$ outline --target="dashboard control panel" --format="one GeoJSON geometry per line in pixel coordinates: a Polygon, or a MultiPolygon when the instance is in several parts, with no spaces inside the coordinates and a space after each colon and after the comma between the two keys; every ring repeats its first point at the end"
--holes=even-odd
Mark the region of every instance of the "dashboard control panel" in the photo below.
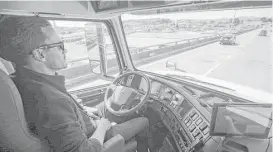
{"type": "Polygon", "coordinates": [[[191,136],[192,139],[194,140],[198,140],[207,138],[209,135],[209,130],[210,130],[208,122],[205,120],[204,119],[196,109],[192,109],[184,118],[182,124],[183,122],[187,129],[187,130],[191,136]]]}
{"type": "Polygon", "coordinates": [[[183,95],[166,85],[155,83],[152,84],[156,84],[157,88],[153,91],[151,97],[152,97],[160,102],[155,102],[154,108],[162,114],[162,118],[165,124],[169,129],[172,133],[177,142],[177,144],[180,148],[181,151],[190,151],[191,148],[201,140],[204,141],[209,137],[209,124],[205,118],[195,109],[191,102],[186,99],[183,95]]]}

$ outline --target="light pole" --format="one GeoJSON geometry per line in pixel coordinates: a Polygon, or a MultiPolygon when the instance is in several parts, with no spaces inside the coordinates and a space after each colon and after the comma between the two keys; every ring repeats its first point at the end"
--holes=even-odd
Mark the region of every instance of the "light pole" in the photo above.
{"type": "Polygon", "coordinates": [[[55,20],[53,20],[53,28],[56,28],[57,26],[55,20]]]}
{"type": "Polygon", "coordinates": [[[231,28],[232,32],[234,29],[235,18],[237,11],[236,9],[234,14],[232,23],[231,28]]]}

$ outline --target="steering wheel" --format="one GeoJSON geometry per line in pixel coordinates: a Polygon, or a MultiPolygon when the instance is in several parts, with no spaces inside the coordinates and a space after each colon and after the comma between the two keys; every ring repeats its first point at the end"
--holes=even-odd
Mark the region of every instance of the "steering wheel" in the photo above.
{"type": "Polygon", "coordinates": [[[121,75],[114,80],[108,87],[105,93],[104,100],[106,109],[111,113],[117,116],[128,116],[133,114],[139,110],[146,102],[150,95],[151,86],[149,78],[140,72],[132,71],[133,72],[128,72],[121,75]],[[136,76],[140,76],[142,81],[144,80],[146,84],[144,89],[142,90],[137,89],[132,87],[131,84],[134,80],[135,75],[136,76]],[[133,77],[129,85],[124,82],[126,78],[128,84],[129,78],[129,77],[133,77]]]}

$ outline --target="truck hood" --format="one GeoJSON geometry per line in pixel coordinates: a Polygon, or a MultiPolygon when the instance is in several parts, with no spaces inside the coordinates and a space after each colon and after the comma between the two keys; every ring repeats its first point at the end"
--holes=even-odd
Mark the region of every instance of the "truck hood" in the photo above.
{"type": "Polygon", "coordinates": [[[172,71],[166,70],[168,71],[156,71],[155,73],[161,74],[164,75],[174,75],[179,76],[174,78],[179,79],[186,81],[212,89],[217,90],[248,100],[259,103],[273,103],[273,94],[260,90],[256,89],[246,86],[241,85],[226,81],[200,75],[185,73],[177,71],[172,71]],[[195,79],[199,80],[206,83],[210,83],[213,84],[213,85],[205,84],[199,83],[201,82],[195,82],[194,80],[186,79],[188,78],[183,78],[183,76],[191,77],[195,79]],[[223,87],[228,88],[228,89],[221,88],[223,87]],[[216,86],[212,86],[214,85],[218,85],[216,86]],[[218,86],[222,86],[220,87],[216,87],[218,86]],[[180,79],[179,77],[180,75],[180,79]]]}

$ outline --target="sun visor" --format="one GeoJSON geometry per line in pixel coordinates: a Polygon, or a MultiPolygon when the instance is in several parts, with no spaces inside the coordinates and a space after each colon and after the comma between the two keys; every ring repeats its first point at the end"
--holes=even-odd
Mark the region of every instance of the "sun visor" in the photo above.
{"type": "Polygon", "coordinates": [[[17,13],[30,12],[40,13],[57,14],[81,14],[81,15],[90,13],[90,10],[88,10],[88,1],[0,1],[0,13],[12,11],[10,12],[19,12],[17,13]]]}
{"type": "MultiPolygon", "coordinates": [[[[118,0],[108,1],[101,0],[97,1],[90,1],[92,5],[93,9],[96,13],[105,12],[120,12],[124,11],[141,9],[153,7],[155,7],[167,5],[178,2],[178,1],[167,0],[155,1],[138,1],[140,0],[132,1],[128,1],[118,0]]],[[[190,1],[185,1],[185,3],[188,2],[190,1]]]]}

